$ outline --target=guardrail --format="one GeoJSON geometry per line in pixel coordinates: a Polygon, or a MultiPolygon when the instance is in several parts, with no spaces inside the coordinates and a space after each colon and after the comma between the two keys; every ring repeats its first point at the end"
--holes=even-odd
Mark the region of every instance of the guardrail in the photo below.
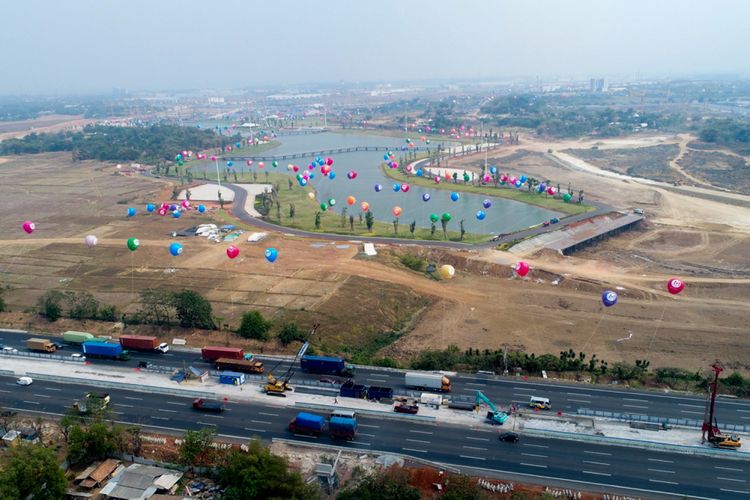
{"type": "Polygon", "coordinates": [[[90,378],[84,378],[60,376],[47,374],[41,374],[29,372],[25,374],[35,379],[70,384],[80,384],[104,388],[119,389],[140,392],[144,392],[171,395],[194,398],[217,399],[216,393],[177,389],[155,386],[147,386],[143,385],[109,381],[90,378]]]}
{"type": "Polygon", "coordinates": [[[69,356],[63,356],[55,354],[20,351],[12,352],[4,351],[0,351],[0,355],[11,357],[23,357],[45,359],[66,363],[67,362],[82,364],[86,361],[83,357],[79,358],[73,358],[69,356]]]}
{"type": "MultiPolygon", "coordinates": [[[[622,421],[627,421],[642,422],[694,428],[701,428],[704,422],[694,419],[673,418],[667,417],[656,417],[647,415],[618,412],[605,411],[582,409],[578,409],[576,414],[587,416],[612,419],[622,421]]],[[[738,424],[731,424],[721,423],[722,430],[746,433],[750,431],[750,426],[738,424]]]]}
{"type": "Polygon", "coordinates": [[[7,370],[4,369],[0,370],[0,375],[5,376],[15,376],[15,371],[13,370],[7,370]]]}
{"type": "Polygon", "coordinates": [[[295,402],[294,406],[300,408],[323,411],[340,410],[346,410],[355,412],[359,414],[395,420],[424,422],[431,423],[436,422],[436,417],[431,416],[411,415],[400,414],[390,411],[382,411],[365,409],[353,407],[349,407],[342,405],[330,405],[311,403],[299,402],[295,402]]]}

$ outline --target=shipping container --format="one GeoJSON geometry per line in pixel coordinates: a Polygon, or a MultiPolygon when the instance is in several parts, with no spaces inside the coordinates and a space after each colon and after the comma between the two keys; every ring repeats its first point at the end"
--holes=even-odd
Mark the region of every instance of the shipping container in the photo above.
{"type": "Polygon", "coordinates": [[[318,435],[324,431],[326,421],[324,417],[317,415],[304,412],[301,412],[291,421],[288,427],[290,431],[296,433],[311,434],[318,435]]]}
{"type": "Polygon", "coordinates": [[[300,360],[300,367],[304,372],[323,374],[345,376],[349,377],[353,376],[354,369],[353,365],[347,363],[344,359],[336,357],[316,356],[309,355],[303,356],[300,360]]]}
{"type": "Polygon", "coordinates": [[[36,351],[51,353],[56,351],[56,347],[50,340],[38,338],[31,338],[27,340],[26,345],[29,350],[36,351]]]}
{"type": "Polygon", "coordinates": [[[255,361],[239,359],[220,358],[216,360],[217,369],[222,370],[229,370],[247,373],[263,373],[264,370],[263,363],[259,361],[255,361]]]}
{"type": "Polygon", "coordinates": [[[85,332],[71,331],[67,331],[63,333],[63,341],[68,343],[77,344],[81,344],[86,341],[93,340],[95,338],[93,334],[85,332]]]}
{"type": "Polygon", "coordinates": [[[123,335],[118,338],[120,343],[125,349],[152,352],[154,351],[164,353],[169,352],[169,346],[165,343],[161,343],[157,337],[151,336],[127,335],[123,335]]]}
{"type": "Polygon", "coordinates": [[[405,385],[410,388],[421,389],[426,389],[444,392],[449,392],[451,389],[451,383],[449,378],[440,374],[436,374],[413,372],[409,372],[405,374],[405,385]]]}
{"type": "Polygon", "coordinates": [[[130,359],[128,351],[123,349],[119,343],[92,341],[87,341],[82,344],[83,353],[88,357],[97,358],[117,359],[124,360],[130,359]]]}
{"type": "Polygon", "coordinates": [[[239,360],[244,358],[244,349],[238,348],[215,346],[207,346],[202,348],[202,358],[206,361],[212,361],[214,362],[220,358],[235,359],[239,360]]]}

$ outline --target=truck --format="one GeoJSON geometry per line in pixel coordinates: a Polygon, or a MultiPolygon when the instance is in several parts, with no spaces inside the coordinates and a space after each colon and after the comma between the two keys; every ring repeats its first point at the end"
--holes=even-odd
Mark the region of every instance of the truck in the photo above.
{"type": "Polygon", "coordinates": [[[119,343],[96,341],[87,341],[82,344],[83,353],[88,357],[92,358],[113,359],[125,361],[130,358],[129,352],[122,347],[119,343]]]}
{"type": "Polygon", "coordinates": [[[356,384],[350,380],[343,384],[340,388],[340,396],[345,397],[353,398],[357,398],[361,399],[365,397],[367,393],[367,387],[360,384],[356,384]]]}
{"type": "Polygon", "coordinates": [[[330,437],[349,440],[354,440],[357,432],[357,423],[356,419],[337,416],[331,416],[328,426],[330,437]]]}
{"type": "Polygon", "coordinates": [[[202,357],[204,361],[215,362],[221,358],[239,360],[244,359],[244,353],[243,349],[239,348],[216,346],[207,346],[202,348],[202,357]]]}
{"type": "Polygon", "coordinates": [[[129,350],[153,352],[166,353],[169,351],[169,345],[166,343],[161,343],[157,337],[151,336],[127,335],[123,335],[119,337],[120,345],[124,348],[129,350]]]}
{"type": "Polygon", "coordinates": [[[367,388],[367,392],[366,396],[368,400],[378,400],[378,401],[382,399],[391,400],[393,399],[394,392],[392,388],[388,387],[371,386],[367,388]]]}
{"type": "Polygon", "coordinates": [[[441,374],[422,373],[414,372],[407,372],[405,375],[405,385],[410,388],[425,390],[430,390],[444,392],[450,392],[451,388],[451,382],[449,378],[441,374]]]}
{"type": "Polygon", "coordinates": [[[198,398],[193,401],[192,406],[194,410],[202,411],[207,412],[220,413],[224,411],[225,407],[224,403],[220,401],[216,401],[208,400],[202,398],[198,398]]]}
{"type": "Polygon", "coordinates": [[[296,416],[289,424],[288,429],[294,433],[320,435],[325,429],[326,421],[324,417],[306,412],[299,412],[296,416]]]}
{"type": "Polygon", "coordinates": [[[229,370],[246,373],[255,373],[260,374],[264,372],[263,362],[250,360],[243,359],[239,359],[223,358],[223,357],[216,360],[217,370],[229,370]]]}
{"type": "Polygon", "coordinates": [[[49,340],[40,338],[29,338],[26,343],[28,349],[32,351],[37,351],[51,353],[56,351],[56,347],[53,342],[49,340]]]}
{"type": "Polygon", "coordinates": [[[353,365],[349,364],[342,358],[321,356],[306,355],[301,357],[300,362],[300,367],[303,371],[311,373],[344,376],[349,377],[353,376],[354,369],[353,365]]]}
{"type": "Polygon", "coordinates": [[[74,344],[81,344],[86,341],[93,340],[95,339],[95,336],[91,333],[75,331],[67,331],[63,333],[63,341],[67,343],[74,344]]]}
{"type": "Polygon", "coordinates": [[[83,400],[74,402],[73,406],[81,415],[90,414],[91,412],[100,411],[106,409],[110,402],[110,395],[107,393],[101,393],[87,392],[84,396],[83,400]]]}

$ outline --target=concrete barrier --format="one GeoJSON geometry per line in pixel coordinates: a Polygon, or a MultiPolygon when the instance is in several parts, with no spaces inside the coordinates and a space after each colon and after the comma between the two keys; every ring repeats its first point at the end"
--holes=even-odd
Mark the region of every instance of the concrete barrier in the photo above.
{"type": "Polygon", "coordinates": [[[118,389],[179,396],[189,398],[217,399],[216,393],[186,390],[155,386],[147,386],[143,385],[109,381],[90,378],[85,378],[69,377],[46,374],[40,374],[29,372],[26,375],[38,380],[44,380],[61,383],[70,384],[78,384],[104,388],[118,389]]]}
{"type": "Polygon", "coordinates": [[[341,405],[330,405],[311,403],[299,402],[295,402],[294,407],[322,411],[343,410],[352,411],[359,414],[394,420],[408,421],[426,423],[432,423],[436,422],[436,418],[432,416],[426,416],[402,414],[392,412],[365,409],[354,407],[348,407],[341,405]]]}

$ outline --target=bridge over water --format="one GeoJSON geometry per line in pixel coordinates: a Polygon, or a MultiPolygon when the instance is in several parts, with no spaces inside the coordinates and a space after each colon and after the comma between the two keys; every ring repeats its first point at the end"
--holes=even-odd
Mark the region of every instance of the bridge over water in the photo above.
{"type": "MultiPolygon", "coordinates": [[[[274,156],[222,156],[221,161],[245,161],[249,160],[256,161],[276,161],[308,157],[327,156],[345,153],[375,151],[390,151],[399,152],[399,148],[391,146],[355,146],[351,147],[328,149],[287,154],[274,156]]],[[[430,148],[422,147],[409,148],[413,151],[426,151],[430,148]]]]}

